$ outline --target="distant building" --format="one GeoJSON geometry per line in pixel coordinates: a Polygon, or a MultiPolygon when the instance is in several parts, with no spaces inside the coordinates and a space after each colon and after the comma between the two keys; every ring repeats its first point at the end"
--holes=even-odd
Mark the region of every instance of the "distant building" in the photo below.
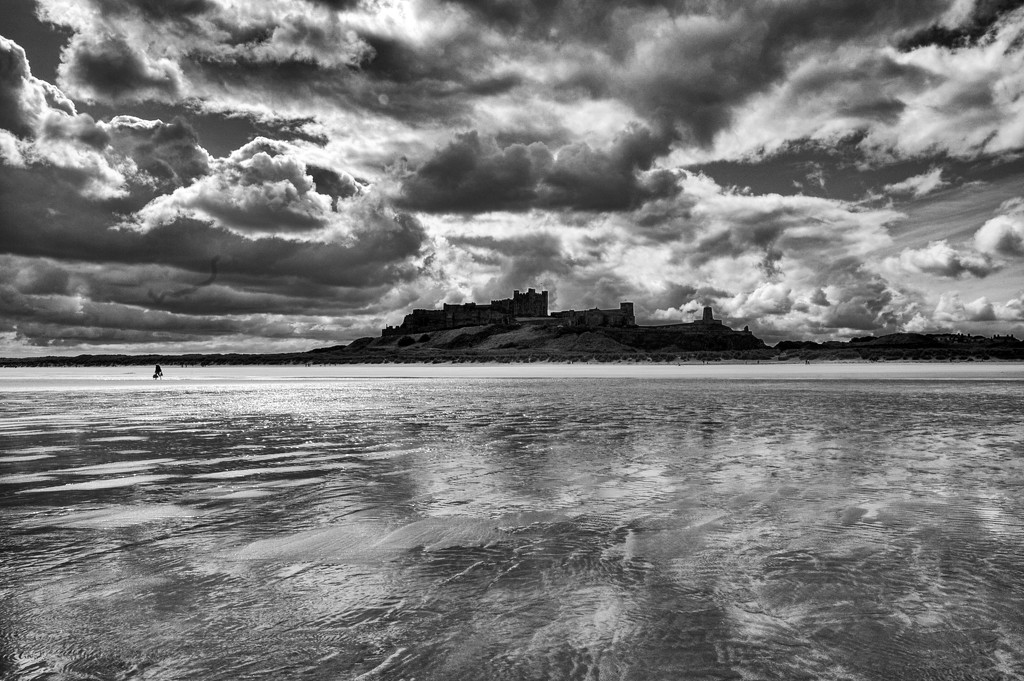
{"type": "Polygon", "coordinates": [[[622,302],[618,309],[602,310],[595,308],[590,310],[557,312],[549,314],[548,307],[549,293],[531,288],[524,292],[515,289],[512,298],[493,300],[488,304],[473,303],[453,304],[444,303],[441,310],[415,309],[405,316],[400,326],[389,326],[382,330],[382,336],[415,334],[462,327],[494,324],[539,323],[545,322],[575,326],[614,327],[636,326],[632,302],[622,302]]]}

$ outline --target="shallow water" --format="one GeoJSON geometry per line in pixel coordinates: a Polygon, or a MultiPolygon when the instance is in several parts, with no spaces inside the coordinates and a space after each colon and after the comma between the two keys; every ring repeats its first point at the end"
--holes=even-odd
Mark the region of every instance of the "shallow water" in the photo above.
{"type": "Polygon", "coordinates": [[[20,388],[0,395],[0,677],[16,679],[765,679],[937,679],[1024,678],[1024,381],[754,381],[594,379],[361,378],[329,381],[233,382],[151,387],[88,384],[67,390],[20,388]]]}

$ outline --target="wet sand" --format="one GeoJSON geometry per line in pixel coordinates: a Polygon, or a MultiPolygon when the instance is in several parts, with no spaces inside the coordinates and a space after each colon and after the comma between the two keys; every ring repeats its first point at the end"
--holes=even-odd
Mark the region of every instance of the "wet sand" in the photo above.
{"type": "Polygon", "coordinates": [[[268,382],[308,382],[376,378],[468,379],[481,378],[606,378],[732,380],[1024,380],[1024,362],[906,362],[754,363],[665,364],[649,363],[573,363],[539,362],[526,364],[490,363],[456,364],[365,364],[314,366],[286,366],[164,367],[164,379],[153,380],[151,367],[84,367],[0,368],[0,391],[82,389],[93,387],[170,389],[192,384],[268,382]]]}
{"type": "Polygon", "coordinates": [[[0,485],[3,678],[302,679],[525,681],[529,679],[671,681],[681,678],[906,681],[1019,678],[1024,665],[1024,551],[1023,380],[959,380],[1019,376],[1024,365],[562,365],[166,368],[164,382],[140,374],[151,367],[44,371],[55,390],[37,390],[30,371],[21,392],[0,390],[0,485]]]}

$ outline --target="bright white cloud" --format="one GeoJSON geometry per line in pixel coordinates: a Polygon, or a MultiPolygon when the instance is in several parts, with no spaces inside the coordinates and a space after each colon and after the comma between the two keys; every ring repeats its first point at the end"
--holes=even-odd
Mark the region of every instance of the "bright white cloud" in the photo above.
{"type": "Polygon", "coordinates": [[[1001,256],[1011,258],[1024,258],[1024,199],[1017,198],[1003,204],[1000,209],[1001,214],[987,221],[976,233],[974,239],[976,248],[980,251],[995,256],[1001,256]]]}
{"type": "MultiPolygon", "coordinates": [[[[776,150],[789,140],[809,138],[828,142],[855,132],[866,133],[860,147],[880,156],[914,157],[940,153],[966,158],[1011,152],[1024,145],[1024,51],[1016,47],[1024,33],[1024,10],[1006,16],[990,38],[968,47],[953,49],[931,45],[904,52],[867,43],[843,45],[824,55],[808,49],[782,82],[738,108],[734,124],[716,138],[715,147],[708,157],[739,157],[762,150],[776,150]]],[[[907,189],[921,190],[928,185],[922,179],[907,189]]]]}
{"type": "Polygon", "coordinates": [[[945,240],[928,242],[926,247],[918,249],[903,249],[898,257],[887,259],[886,265],[908,272],[929,274],[942,277],[955,278],[968,274],[978,277],[984,277],[998,270],[1000,266],[984,253],[957,250],[945,240]]]}
{"type": "Polygon", "coordinates": [[[4,164],[15,167],[24,167],[26,163],[20,147],[19,141],[16,136],[4,129],[0,129],[0,164],[4,164]]]}
{"type": "Polygon", "coordinates": [[[943,172],[941,168],[935,168],[926,173],[910,177],[900,182],[887,185],[884,189],[887,193],[897,195],[908,195],[917,198],[924,196],[948,185],[942,178],[943,172]]]}
{"type": "Polygon", "coordinates": [[[328,194],[318,192],[313,178],[308,174],[305,162],[296,156],[296,147],[263,138],[258,138],[224,158],[213,162],[213,173],[167,195],[160,196],[139,211],[133,225],[142,230],[173,222],[182,217],[190,217],[208,221],[236,232],[248,235],[271,234],[301,237],[327,228],[337,217],[328,194]]]}
{"type": "Polygon", "coordinates": [[[958,291],[949,291],[942,294],[939,298],[932,316],[932,320],[937,323],[947,325],[959,322],[969,322],[973,323],[999,321],[1008,322],[1019,322],[1024,320],[1024,292],[1011,299],[1004,302],[994,302],[983,296],[965,303],[958,291]]]}
{"type": "Polygon", "coordinates": [[[958,292],[944,292],[939,299],[932,316],[933,320],[940,323],[971,322],[979,322],[992,321],[996,318],[993,306],[988,299],[984,297],[965,303],[958,292]]]}
{"type": "Polygon", "coordinates": [[[115,158],[107,154],[108,136],[88,114],[77,114],[74,105],[56,88],[32,76],[23,47],[0,36],[0,127],[6,128],[1,152],[9,165],[44,165],[59,169],[64,179],[76,187],[82,195],[92,199],[109,199],[123,196],[127,194],[126,179],[135,169],[130,159],[115,158]]]}

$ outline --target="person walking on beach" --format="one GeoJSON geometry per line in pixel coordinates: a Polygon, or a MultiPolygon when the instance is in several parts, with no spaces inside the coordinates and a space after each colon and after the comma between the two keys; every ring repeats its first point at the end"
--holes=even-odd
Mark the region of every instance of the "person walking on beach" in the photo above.
{"type": "Polygon", "coordinates": [[[155,371],[153,375],[154,380],[155,379],[160,379],[163,377],[163,373],[161,368],[159,364],[158,363],[155,367],[155,371]]]}

